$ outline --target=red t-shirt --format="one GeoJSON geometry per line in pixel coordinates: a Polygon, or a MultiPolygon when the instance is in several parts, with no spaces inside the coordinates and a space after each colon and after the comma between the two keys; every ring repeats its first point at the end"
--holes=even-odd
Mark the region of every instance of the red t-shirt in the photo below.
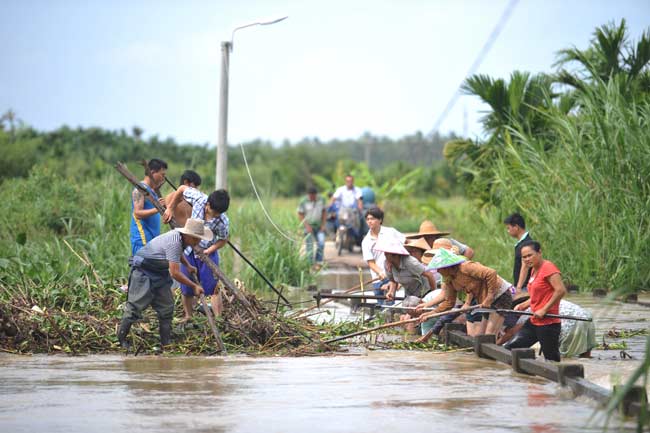
{"type": "MultiPolygon", "coordinates": [[[[553,275],[560,272],[556,265],[547,260],[543,260],[541,267],[536,272],[533,268],[528,284],[528,288],[530,295],[530,307],[533,312],[543,308],[551,298],[554,292],[553,288],[549,282],[549,278],[553,275]]],[[[561,323],[561,319],[555,318],[550,318],[546,317],[539,319],[533,316],[530,320],[533,325],[540,326],[556,323],[561,323]]],[[[559,300],[549,309],[547,313],[554,314],[559,314],[559,300]]]]}

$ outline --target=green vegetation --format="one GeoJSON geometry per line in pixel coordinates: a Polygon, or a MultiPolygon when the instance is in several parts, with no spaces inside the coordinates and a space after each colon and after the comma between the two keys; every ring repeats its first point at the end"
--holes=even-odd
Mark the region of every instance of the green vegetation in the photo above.
{"type": "MultiPolygon", "coordinates": [[[[531,76],[525,73],[513,72],[509,83],[483,76],[470,77],[463,86],[467,93],[479,96],[492,110],[482,119],[489,139],[482,141],[455,140],[446,145],[445,153],[470,194],[486,208],[495,209],[502,215],[517,210],[525,216],[535,238],[541,241],[546,256],[559,264],[565,277],[584,288],[605,287],[619,294],[647,289],[650,282],[650,265],[646,259],[650,254],[650,159],[650,29],[635,42],[629,41],[625,21],[596,28],[589,48],[582,50],[573,47],[559,51],[556,74],[531,76]]],[[[643,387],[648,387],[650,364],[650,342],[649,338],[644,362],[612,399],[607,409],[610,414],[618,407],[626,391],[643,377],[643,387]]],[[[638,432],[650,426],[650,415],[644,410],[638,418],[638,432]]]]}
{"type": "MultiPolygon", "coordinates": [[[[372,185],[387,214],[386,224],[413,233],[425,218],[476,249],[476,259],[508,278],[512,264],[512,240],[506,237],[501,219],[517,210],[525,216],[534,237],[542,242],[545,256],[558,264],[565,278],[585,290],[603,287],[626,293],[647,289],[650,283],[650,128],[650,30],[631,42],[623,22],[597,28],[588,49],[567,48],[559,52],[555,73],[533,75],[515,70],[508,80],[479,75],[468,78],[463,90],[479,97],[491,107],[484,117],[485,139],[473,140],[416,134],[396,140],[366,134],[356,140],[335,140],[325,143],[313,138],[275,146],[262,140],[244,144],[246,156],[269,213],[284,235],[272,228],[253,196],[240,147],[228,149],[233,242],[277,285],[304,286],[312,278],[306,261],[299,255],[300,236],[295,213],[297,199],[311,182],[318,184],[324,193],[343,183],[344,173],[353,172],[359,185],[372,185]]],[[[115,347],[114,327],[125,295],[117,288],[127,280],[129,185],[110,168],[117,160],[127,162],[135,174],[141,173],[135,161],[156,156],[170,162],[169,177],[175,181],[183,170],[190,167],[203,175],[206,192],[214,183],[214,150],[205,145],[180,145],[171,139],[142,138],[142,130],[134,126],[132,132],[62,127],[52,132],[40,132],[22,124],[11,110],[0,118],[0,199],[3,205],[0,215],[0,317],[19,313],[30,319],[29,337],[65,348],[57,327],[97,352],[115,347]],[[30,312],[33,305],[39,305],[47,314],[30,312]],[[23,310],[9,312],[8,303],[23,310]],[[88,320],[102,322],[90,326],[88,320]]],[[[261,280],[227,248],[223,252],[224,273],[241,279],[249,289],[268,294],[261,280]]],[[[644,362],[612,401],[611,408],[615,408],[625,390],[642,377],[648,386],[650,339],[644,362]]],[[[180,353],[203,353],[209,342],[192,333],[177,348],[180,353]]],[[[331,325],[330,336],[340,334],[357,325],[331,325]]],[[[154,340],[144,326],[136,337],[150,345],[154,340]]],[[[650,423],[647,414],[639,419],[640,429],[650,423]]]]}
{"type": "MultiPolygon", "coordinates": [[[[368,178],[369,171],[358,168],[358,161],[364,161],[367,167],[373,167],[369,184],[378,187],[419,168],[418,181],[411,185],[410,192],[424,194],[437,187],[443,196],[461,192],[451,171],[442,159],[442,149],[445,142],[455,136],[443,137],[436,134],[427,136],[417,133],[397,140],[367,134],[356,140],[335,140],[325,143],[307,138],[295,143],[286,142],[279,146],[259,140],[242,144],[254,180],[265,196],[293,197],[304,194],[308,185],[318,182],[324,193],[333,191],[336,186],[343,184],[344,175],[349,171],[368,178]]],[[[143,169],[136,169],[138,161],[155,157],[164,159],[170,164],[168,178],[177,183],[181,173],[190,167],[202,175],[205,191],[215,185],[215,150],[207,145],[180,144],[171,139],[161,140],[155,136],[145,140],[141,138],[142,131],[136,126],[130,135],[125,131],[108,131],[97,128],[71,128],[64,126],[52,132],[39,132],[15,120],[12,110],[10,124],[6,115],[0,118],[0,145],[3,151],[0,161],[0,181],[27,176],[32,169],[47,167],[61,177],[89,181],[105,177],[106,167],[120,160],[130,166],[133,173],[139,176],[143,169]]],[[[228,153],[228,175],[229,191],[233,197],[252,197],[253,193],[240,146],[230,146],[228,153]]]]}
{"type": "Polygon", "coordinates": [[[464,90],[478,96],[492,108],[483,121],[489,137],[482,142],[452,141],[446,145],[445,154],[454,165],[462,181],[467,184],[469,194],[488,208],[497,209],[500,217],[519,210],[525,217],[535,238],[541,241],[546,256],[557,263],[569,279],[583,288],[604,287],[610,289],[642,290],[650,285],[650,265],[645,259],[650,253],[650,166],[646,163],[650,158],[650,32],[646,32],[637,43],[629,42],[623,23],[597,29],[590,47],[583,51],[573,48],[559,52],[559,66],[570,64],[577,70],[572,74],[561,68],[557,74],[531,76],[525,73],[513,72],[509,83],[483,76],[469,77],[464,90]]]}

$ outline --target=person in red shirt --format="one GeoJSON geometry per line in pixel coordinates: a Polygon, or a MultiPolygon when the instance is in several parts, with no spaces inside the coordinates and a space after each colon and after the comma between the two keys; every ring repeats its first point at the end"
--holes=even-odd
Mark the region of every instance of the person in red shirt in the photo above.
{"type": "Polygon", "coordinates": [[[534,241],[526,241],[521,247],[522,261],[533,270],[527,285],[531,297],[528,301],[518,304],[514,309],[523,311],[530,306],[533,315],[511,341],[503,346],[508,349],[519,348],[528,348],[539,340],[545,359],[560,362],[559,339],[561,327],[561,320],[557,318],[547,318],[546,314],[559,314],[559,304],[561,299],[567,292],[562,280],[560,271],[554,263],[543,259],[540,242],[534,241]]]}

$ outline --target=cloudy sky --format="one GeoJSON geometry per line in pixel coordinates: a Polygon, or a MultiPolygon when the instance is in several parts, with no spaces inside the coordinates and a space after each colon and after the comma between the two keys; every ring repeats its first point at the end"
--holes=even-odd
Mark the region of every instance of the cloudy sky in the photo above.
{"type": "MultiPolygon", "coordinates": [[[[355,138],[366,132],[395,138],[418,131],[429,134],[507,8],[512,13],[476,72],[505,78],[515,69],[534,72],[551,71],[557,50],[571,46],[586,47],[595,27],[625,17],[634,39],[650,26],[650,0],[591,1],[529,0],[350,0],[304,1],[96,0],[1,0],[0,5],[0,33],[3,43],[0,72],[0,113],[12,108],[25,123],[47,131],[63,125],[130,130],[134,124],[144,129],[146,136],[172,137],[181,142],[214,144],[217,140],[221,54],[219,42],[230,39],[233,27],[282,14],[290,17],[276,25],[245,28],[235,34],[230,70],[229,142],[233,144],[257,138],[279,142],[307,137],[331,138],[355,138]]],[[[440,131],[480,135],[481,104],[472,97],[461,96],[440,126],[440,131]]]]}

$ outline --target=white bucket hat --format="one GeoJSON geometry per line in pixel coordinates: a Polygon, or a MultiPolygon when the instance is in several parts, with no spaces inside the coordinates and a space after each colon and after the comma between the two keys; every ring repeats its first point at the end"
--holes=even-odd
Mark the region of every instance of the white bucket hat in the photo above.
{"type": "Polygon", "coordinates": [[[387,237],[383,237],[378,239],[373,248],[376,251],[380,251],[386,253],[409,256],[409,253],[398,239],[389,236],[387,237]]]}
{"type": "Polygon", "coordinates": [[[190,218],[186,222],[185,227],[174,229],[177,231],[184,234],[204,240],[209,241],[213,239],[214,235],[211,230],[204,225],[204,221],[200,219],[190,218]]]}

